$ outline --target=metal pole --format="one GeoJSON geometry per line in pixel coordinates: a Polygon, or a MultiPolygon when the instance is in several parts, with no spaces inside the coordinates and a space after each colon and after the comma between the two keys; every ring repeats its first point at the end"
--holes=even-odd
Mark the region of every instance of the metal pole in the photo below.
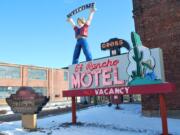
{"type": "Polygon", "coordinates": [[[77,98],[73,97],[72,98],[72,124],[76,124],[76,104],[75,99],[77,98]]]}
{"type": "Polygon", "coordinates": [[[162,135],[168,135],[168,130],[167,115],[167,111],[165,98],[164,94],[160,94],[159,96],[160,104],[160,111],[162,123],[162,131],[163,131],[162,135]]]}

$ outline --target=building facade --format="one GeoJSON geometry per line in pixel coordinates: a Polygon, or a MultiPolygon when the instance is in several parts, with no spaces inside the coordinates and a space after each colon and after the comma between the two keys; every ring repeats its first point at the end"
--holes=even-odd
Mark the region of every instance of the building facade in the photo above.
{"type": "MultiPolygon", "coordinates": [[[[136,32],[140,34],[142,41],[144,45],[150,48],[155,48],[159,47],[163,49],[164,63],[165,67],[165,71],[166,81],[173,82],[175,83],[177,87],[177,91],[174,93],[170,94],[166,97],[169,111],[168,112],[173,115],[176,114],[180,113],[180,58],[180,22],[180,1],[178,0],[133,0],[133,9],[135,25],[136,32]]],[[[142,96],[142,100],[143,110],[144,114],[149,115],[159,113],[159,103],[158,96],[149,95],[147,96],[142,96]]]]}
{"type": "Polygon", "coordinates": [[[20,86],[29,86],[34,88],[36,92],[37,92],[43,95],[50,96],[50,101],[53,102],[58,101],[62,101],[67,100],[62,97],[62,90],[68,89],[68,71],[64,69],[57,69],[42,67],[33,66],[25,65],[21,65],[5,63],[0,63],[0,104],[6,104],[5,98],[10,96],[11,94],[15,93],[20,86]]]}

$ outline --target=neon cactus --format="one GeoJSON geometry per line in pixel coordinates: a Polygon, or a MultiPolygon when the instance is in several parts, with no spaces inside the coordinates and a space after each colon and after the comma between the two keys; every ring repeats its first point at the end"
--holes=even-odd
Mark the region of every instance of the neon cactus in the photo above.
{"type": "Polygon", "coordinates": [[[143,77],[142,67],[141,66],[141,62],[143,58],[143,52],[138,50],[138,46],[141,46],[142,44],[142,43],[138,34],[134,32],[132,32],[131,35],[131,39],[133,44],[133,48],[134,54],[133,58],[136,63],[137,69],[137,71],[132,71],[132,75],[131,76],[132,78],[139,77],[143,77]]]}
{"type": "Polygon", "coordinates": [[[137,33],[133,32],[131,34],[132,44],[133,42],[133,48],[129,53],[129,59],[130,63],[128,69],[127,69],[130,76],[129,80],[128,85],[133,85],[150,84],[155,84],[162,83],[162,81],[163,80],[157,79],[154,69],[155,67],[155,63],[153,58],[151,55],[149,48],[146,47],[142,45],[142,43],[140,37],[137,33]]]}

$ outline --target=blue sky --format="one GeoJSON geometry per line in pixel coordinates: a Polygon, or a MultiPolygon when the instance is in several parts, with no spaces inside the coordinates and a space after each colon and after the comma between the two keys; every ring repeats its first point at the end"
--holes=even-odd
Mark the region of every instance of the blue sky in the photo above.
{"type": "MultiPolygon", "coordinates": [[[[19,64],[27,64],[40,66],[53,67],[58,68],[67,66],[72,63],[72,57],[76,40],[74,37],[74,32],[71,27],[66,21],[66,15],[72,10],[84,4],[96,1],[96,6],[98,10],[94,16],[93,22],[89,28],[89,34],[88,41],[92,52],[93,58],[98,58],[108,56],[109,52],[101,51],[100,46],[101,42],[107,41],[111,38],[115,37],[124,39],[131,43],[130,36],[130,32],[134,30],[134,23],[132,15],[132,0],[65,0],[0,0],[0,61],[5,62],[19,64]]],[[[75,21],[77,17],[83,17],[87,18],[89,11],[87,10],[83,12],[78,14],[74,17],[75,21]]],[[[85,58],[82,52],[79,60],[84,62],[85,58]]]]}

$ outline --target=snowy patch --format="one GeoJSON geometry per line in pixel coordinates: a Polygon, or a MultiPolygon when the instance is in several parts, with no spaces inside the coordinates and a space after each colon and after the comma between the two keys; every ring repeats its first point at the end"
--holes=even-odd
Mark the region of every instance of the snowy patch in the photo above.
{"type": "MultiPolygon", "coordinates": [[[[141,105],[137,104],[121,104],[121,110],[114,110],[115,106],[110,107],[104,106],[90,107],[87,109],[78,112],[77,115],[79,124],[75,126],[69,124],[71,121],[71,113],[55,116],[45,118],[41,119],[38,119],[38,131],[34,132],[28,132],[22,129],[21,128],[21,122],[19,121],[15,122],[11,122],[0,124],[0,132],[9,135],[59,135],[57,134],[66,135],[115,135],[119,134],[124,135],[157,135],[162,133],[161,128],[161,118],[154,118],[143,117],[141,114],[141,105]]],[[[180,135],[180,120],[176,119],[168,119],[169,125],[169,131],[174,135],[180,135]]]]}

